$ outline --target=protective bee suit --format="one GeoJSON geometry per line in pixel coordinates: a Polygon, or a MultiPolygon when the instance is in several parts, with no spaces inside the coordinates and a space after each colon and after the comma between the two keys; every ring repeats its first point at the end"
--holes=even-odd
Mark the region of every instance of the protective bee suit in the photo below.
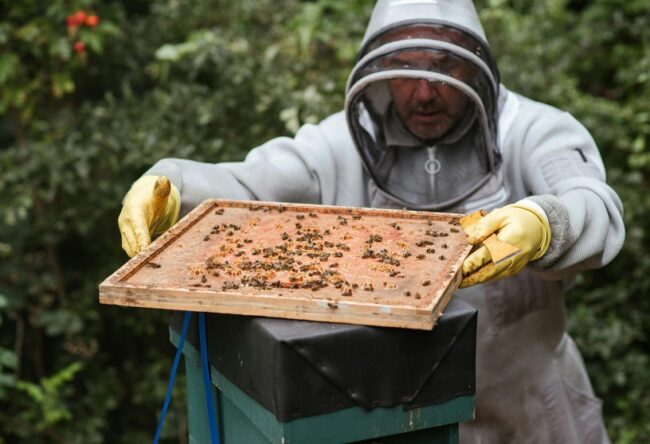
{"type": "Polygon", "coordinates": [[[357,63],[349,76],[344,110],[315,125],[304,125],[293,138],[276,138],[252,150],[243,162],[210,164],[178,159],[164,159],[155,164],[145,175],[167,176],[179,192],[182,215],[209,197],[461,212],[496,208],[523,199],[545,214],[552,236],[546,253],[512,277],[460,290],[455,294],[478,309],[476,420],[461,425],[462,443],[608,443],[601,415],[601,401],[595,398],[580,355],[572,339],[567,334],[563,292],[577,271],[604,266],[616,256],[624,240],[621,200],[605,182],[605,170],[596,145],[586,129],[569,114],[510,92],[502,84],[473,4],[468,0],[380,0],[374,9],[357,63]],[[457,114],[447,119],[433,101],[406,106],[399,102],[400,82],[406,79],[421,89],[431,85],[454,94],[457,114]]]}

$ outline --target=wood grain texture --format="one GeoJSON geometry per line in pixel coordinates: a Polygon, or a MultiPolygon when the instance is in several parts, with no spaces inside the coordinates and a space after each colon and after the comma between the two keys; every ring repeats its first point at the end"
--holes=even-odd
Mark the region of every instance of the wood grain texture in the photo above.
{"type": "Polygon", "coordinates": [[[455,214],[244,201],[208,200],[201,204],[174,226],[105,280],[99,287],[100,303],[135,307],[210,312],[431,330],[461,281],[461,265],[471,248],[455,214]]]}

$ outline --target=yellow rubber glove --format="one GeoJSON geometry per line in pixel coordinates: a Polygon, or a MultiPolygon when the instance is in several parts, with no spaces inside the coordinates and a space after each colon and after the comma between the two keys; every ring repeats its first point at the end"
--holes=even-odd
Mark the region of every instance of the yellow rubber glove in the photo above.
{"type": "Polygon", "coordinates": [[[178,219],[180,210],[180,194],[166,176],[143,176],[134,183],[124,198],[122,210],[118,218],[118,224],[122,239],[122,247],[131,258],[151,243],[152,236],[162,233],[175,224],[178,219]]]}
{"type": "Polygon", "coordinates": [[[516,203],[494,210],[464,230],[467,235],[471,244],[478,245],[491,234],[496,233],[499,240],[520,249],[519,253],[497,264],[493,263],[487,247],[482,246],[467,257],[463,264],[463,272],[464,278],[460,285],[461,288],[467,287],[481,283],[502,278],[516,274],[524,268],[528,262],[541,258],[547,251],[551,238],[551,232],[547,218],[534,208],[523,203],[516,203]]]}

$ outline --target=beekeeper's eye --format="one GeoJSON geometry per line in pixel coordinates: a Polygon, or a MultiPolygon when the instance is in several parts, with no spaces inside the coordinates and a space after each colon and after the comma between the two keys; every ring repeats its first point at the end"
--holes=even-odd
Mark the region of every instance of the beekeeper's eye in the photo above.
{"type": "Polygon", "coordinates": [[[397,55],[388,58],[386,62],[386,67],[389,69],[418,69],[417,61],[412,58],[414,57],[407,57],[404,55],[397,55]]]}
{"type": "Polygon", "coordinates": [[[447,73],[452,71],[458,67],[460,63],[459,59],[447,53],[441,52],[417,51],[397,54],[387,58],[385,65],[387,69],[414,69],[447,73]]]}

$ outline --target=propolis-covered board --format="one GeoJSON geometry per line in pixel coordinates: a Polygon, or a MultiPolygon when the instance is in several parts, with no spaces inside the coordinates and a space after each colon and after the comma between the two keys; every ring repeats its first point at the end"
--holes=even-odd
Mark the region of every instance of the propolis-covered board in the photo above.
{"type": "Polygon", "coordinates": [[[137,307],[223,313],[418,329],[432,329],[461,280],[461,264],[472,248],[458,222],[462,215],[456,214],[245,201],[207,200],[104,281],[99,287],[101,303],[137,307]]]}

